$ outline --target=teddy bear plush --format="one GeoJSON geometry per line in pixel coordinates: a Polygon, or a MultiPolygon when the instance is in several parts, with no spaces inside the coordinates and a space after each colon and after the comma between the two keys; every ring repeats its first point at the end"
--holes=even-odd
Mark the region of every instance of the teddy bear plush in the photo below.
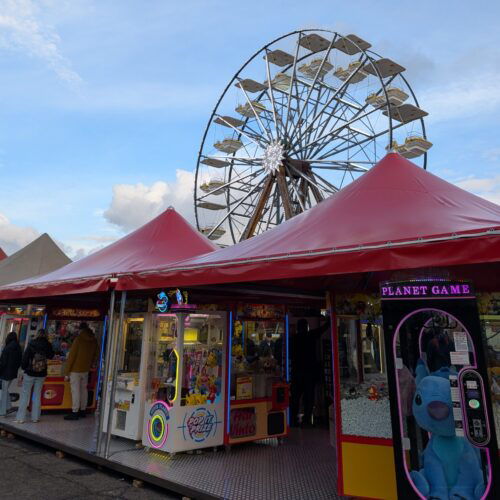
{"type": "Polygon", "coordinates": [[[410,472],[412,481],[423,497],[429,499],[446,500],[451,499],[480,500],[485,490],[479,450],[474,447],[465,437],[456,436],[449,379],[450,368],[443,368],[430,374],[423,361],[419,359],[416,369],[416,378],[417,386],[412,405],[413,414],[419,426],[429,432],[430,436],[429,442],[421,455],[421,470],[410,472]]]}

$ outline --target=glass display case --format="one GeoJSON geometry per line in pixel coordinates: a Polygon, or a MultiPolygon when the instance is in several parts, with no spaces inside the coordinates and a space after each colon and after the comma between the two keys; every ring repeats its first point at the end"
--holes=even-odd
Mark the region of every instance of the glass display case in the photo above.
{"type": "Polygon", "coordinates": [[[216,314],[189,314],[184,319],[184,336],[183,373],[181,406],[192,406],[202,404],[214,404],[221,402],[223,344],[223,336],[225,316],[216,314]]]}
{"type": "MultiPolygon", "coordinates": [[[[234,322],[232,340],[230,348],[230,408],[228,445],[274,437],[281,439],[288,434],[288,421],[287,416],[289,403],[287,337],[287,318],[256,318],[252,316],[247,318],[243,316],[234,322]]],[[[255,311],[262,310],[256,307],[255,311]]]]}
{"type": "Polygon", "coordinates": [[[223,312],[188,311],[191,306],[185,305],[187,311],[156,314],[153,325],[154,334],[151,341],[149,357],[151,361],[148,365],[146,413],[144,417],[143,434],[143,443],[146,447],[172,453],[222,445],[224,437],[225,373],[225,353],[227,324],[227,314],[223,312]]]}
{"type": "Polygon", "coordinates": [[[272,384],[287,379],[284,346],[284,320],[235,320],[231,351],[231,399],[234,400],[272,397],[272,384]]]}
{"type": "MultiPolygon", "coordinates": [[[[145,360],[142,355],[147,337],[148,320],[144,314],[130,314],[124,318],[121,349],[118,350],[118,364],[115,395],[113,405],[111,431],[113,435],[133,440],[140,440],[142,432],[142,424],[144,409],[144,380],[143,373],[145,360]]],[[[105,405],[105,421],[107,421],[109,409],[109,400],[107,399],[105,405]]],[[[118,321],[115,322],[114,335],[118,334],[120,326],[118,321]]],[[[112,374],[108,382],[108,395],[112,387],[112,374]]]]}
{"type": "Polygon", "coordinates": [[[491,397],[495,422],[498,445],[500,448],[500,315],[482,315],[481,320],[484,335],[486,340],[488,369],[489,381],[491,393],[491,397]]]}
{"type": "Polygon", "coordinates": [[[86,326],[92,330],[100,345],[102,334],[102,321],[93,321],[49,319],[46,324],[46,328],[48,339],[52,345],[55,354],[53,359],[48,361],[48,377],[58,377],[63,376],[64,365],[72,345],[75,339],[78,335],[82,326],[86,326]]]}
{"type": "Polygon", "coordinates": [[[338,316],[337,321],[338,343],[338,352],[339,360],[342,433],[346,435],[387,438],[392,437],[389,400],[387,385],[387,372],[385,360],[383,330],[379,320],[371,322],[362,319],[358,316],[338,316]]]}
{"type": "Polygon", "coordinates": [[[147,384],[146,382],[147,392],[146,397],[149,401],[162,400],[171,405],[172,405],[176,398],[176,386],[179,361],[179,357],[176,349],[178,333],[177,320],[176,314],[159,314],[154,316],[153,321],[153,330],[152,341],[150,344],[150,362],[148,365],[147,384]]]}

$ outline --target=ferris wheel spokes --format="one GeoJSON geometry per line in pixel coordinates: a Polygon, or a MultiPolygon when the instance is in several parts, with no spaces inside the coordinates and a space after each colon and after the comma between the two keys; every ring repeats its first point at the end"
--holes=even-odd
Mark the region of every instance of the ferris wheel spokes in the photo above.
{"type": "Polygon", "coordinates": [[[425,165],[425,152],[432,144],[426,141],[422,118],[426,113],[420,109],[409,84],[401,74],[405,68],[369,50],[370,44],[355,35],[344,36],[324,30],[299,30],[269,43],[247,61],[229,83],[211,115],[200,150],[196,174],[195,207],[198,227],[215,239],[238,241],[260,233],[308,209],[335,193],[347,182],[366,171],[379,160],[393,140],[394,133],[401,137],[400,128],[411,122],[410,133],[401,145],[393,144],[407,157],[423,156],[425,165]],[[234,84],[238,90],[235,105],[231,106],[229,89],[234,84]],[[400,88],[388,86],[397,78],[400,88]],[[238,114],[233,118],[228,110],[232,107],[238,114]],[[214,136],[213,147],[206,139],[214,136]],[[222,141],[219,134],[225,131],[225,136],[222,141]]]}

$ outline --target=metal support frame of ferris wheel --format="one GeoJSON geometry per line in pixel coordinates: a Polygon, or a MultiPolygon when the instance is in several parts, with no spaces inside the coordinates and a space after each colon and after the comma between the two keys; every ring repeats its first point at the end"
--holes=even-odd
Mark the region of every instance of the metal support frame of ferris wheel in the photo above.
{"type": "MultiPolygon", "coordinates": [[[[365,111],[368,105],[355,103],[345,98],[349,83],[365,64],[370,64],[381,85],[377,93],[384,93],[385,101],[389,102],[386,86],[373,57],[381,57],[373,51],[364,50],[351,40],[361,53],[358,66],[337,89],[317,79],[339,34],[327,30],[299,30],[282,36],[272,41],[250,57],[229,82],[215,106],[209,120],[201,143],[195,181],[198,186],[198,173],[206,138],[214,117],[222,118],[216,111],[228,90],[235,81],[241,82],[241,73],[260,53],[265,52],[267,88],[260,93],[257,102],[262,99],[263,94],[267,94],[272,106],[272,122],[264,115],[262,120],[243,86],[239,85],[254,116],[246,118],[241,128],[226,123],[237,135],[237,141],[244,137],[262,148],[273,139],[271,131],[264,123],[273,123],[277,139],[288,141],[296,134],[295,140],[290,144],[292,153],[302,153],[302,158],[312,164],[321,164],[315,168],[347,171],[361,171],[365,169],[359,160],[351,164],[349,160],[328,159],[355,146],[366,156],[366,164],[372,164],[363,145],[385,134],[389,134],[389,144],[393,143],[393,131],[406,123],[393,126],[391,106],[387,106],[388,127],[382,131],[371,135],[362,130],[354,130],[350,125],[368,118],[380,108],[365,111]],[[298,35],[296,51],[293,64],[286,67],[284,73],[292,67],[291,81],[285,104],[276,101],[275,92],[284,92],[272,87],[268,56],[269,48],[277,42],[293,35],[298,35]],[[298,62],[309,57],[309,53],[299,58],[299,47],[303,34],[318,32],[330,33],[334,35],[325,53],[312,83],[303,81],[297,77],[296,69],[298,62]],[[297,91],[293,98],[299,105],[299,116],[295,123],[291,122],[293,86],[297,91]],[[286,122],[277,119],[277,106],[286,107],[286,122]],[[304,88],[309,87],[305,101],[297,90],[299,83],[304,88]],[[261,130],[261,136],[256,129],[249,129],[249,121],[255,119],[261,130]],[[300,120],[306,112],[305,123],[311,115],[312,120],[303,131],[300,120]],[[325,153],[324,148],[332,144],[331,137],[342,141],[325,153]],[[345,117],[346,108],[357,110],[353,116],[345,117]],[[327,99],[326,104],[321,102],[321,92],[327,99]],[[333,129],[329,129],[332,119],[336,120],[333,129]],[[317,100],[313,99],[313,90],[317,90],[317,100]],[[307,109],[310,102],[314,105],[312,111],[307,109]],[[306,158],[316,156],[324,151],[321,157],[306,158]],[[352,138],[364,135],[364,139],[352,138]],[[313,127],[319,119],[318,127],[313,127]],[[340,108],[343,119],[338,112],[340,108]]],[[[235,153],[221,158],[229,163],[226,187],[226,201],[229,211],[213,228],[211,234],[228,219],[232,238],[236,240],[233,225],[238,217],[247,217],[253,203],[242,203],[250,197],[259,194],[257,207],[242,234],[245,238],[251,236],[259,224],[259,218],[255,215],[265,212],[269,214],[267,228],[271,223],[272,218],[280,219],[279,195],[287,206],[284,214],[286,218],[293,216],[292,199],[304,210],[304,194],[299,192],[292,179],[289,192],[283,179],[278,182],[278,175],[268,175],[270,180],[263,184],[262,180],[252,187],[251,181],[263,173],[263,168],[249,175],[249,183],[242,183],[241,173],[233,180],[234,166],[244,164],[257,167],[261,159],[253,159],[244,146],[249,158],[238,158],[235,153]],[[239,184],[250,189],[240,203],[230,199],[230,188],[239,184]],[[243,214],[235,212],[241,206],[248,206],[243,214]],[[278,185],[273,192],[274,179],[278,185]],[[265,208],[269,198],[270,208],[265,208]]],[[[325,189],[326,179],[311,171],[311,177],[307,177],[308,186],[318,189],[317,181],[321,180],[325,189]]],[[[403,79],[417,106],[419,102],[404,76],[399,73],[390,80],[398,75],[403,79]]],[[[195,203],[214,192],[199,196],[194,191],[195,203]]],[[[425,126],[421,117],[422,132],[425,138],[425,126]]],[[[291,175],[291,170],[286,168],[283,175],[291,175]]],[[[198,210],[195,210],[196,221],[199,228],[198,210]]],[[[336,187],[330,184],[327,192],[336,187]]],[[[423,160],[426,168],[426,153],[423,160]]]]}

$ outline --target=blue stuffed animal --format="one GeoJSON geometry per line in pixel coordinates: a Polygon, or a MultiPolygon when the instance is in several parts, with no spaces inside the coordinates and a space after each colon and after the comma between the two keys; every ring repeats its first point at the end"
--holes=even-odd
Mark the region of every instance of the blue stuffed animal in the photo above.
{"type": "Polygon", "coordinates": [[[413,482],[423,496],[428,499],[446,500],[451,499],[480,500],[485,490],[479,450],[470,444],[467,439],[455,435],[455,429],[449,379],[450,368],[443,368],[430,374],[422,360],[418,360],[416,371],[417,388],[413,400],[412,408],[413,414],[419,426],[430,433],[430,439],[421,456],[421,469],[410,473],[413,482]]]}

